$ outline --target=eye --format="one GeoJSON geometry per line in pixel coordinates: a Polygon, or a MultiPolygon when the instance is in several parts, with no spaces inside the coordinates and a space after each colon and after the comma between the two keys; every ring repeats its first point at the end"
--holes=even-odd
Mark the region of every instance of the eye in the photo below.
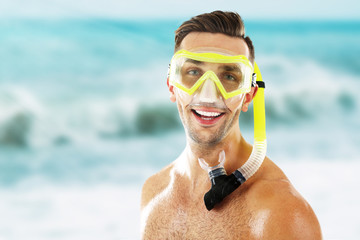
{"type": "Polygon", "coordinates": [[[232,81],[236,81],[237,80],[236,77],[230,74],[225,74],[224,77],[225,80],[232,81]]]}
{"type": "Polygon", "coordinates": [[[190,76],[191,75],[196,76],[200,74],[198,70],[194,69],[190,70],[187,72],[190,76]]]}

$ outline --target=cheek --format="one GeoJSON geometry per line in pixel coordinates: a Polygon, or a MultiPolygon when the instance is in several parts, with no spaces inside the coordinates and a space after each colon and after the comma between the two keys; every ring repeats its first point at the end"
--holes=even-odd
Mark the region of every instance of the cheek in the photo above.
{"type": "Polygon", "coordinates": [[[192,100],[193,97],[188,95],[189,94],[185,93],[182,91],[175,88],[174,90],[176,98],[178,105],[182,106],[186,106],[190,104],[192,100]]]}
{"type": "Polygon", "coordinates": [[[184,116],[186,108],[189,104],[191,100],[191,99],[190,95],[178,93],[182,91],[175,91],[176,97],[176,103],[178,110],[180,118],[183,123],[185,123],[185,116],[184,116]]]}
{"type": "Polygon", "coordinates": [[[228,107],[231,112],[241,111],[241,108],[243,104],[245,98],[245,94],[240,94],[242,95],[235,96],[226,100],[225,101],[226,106],[228,107]]]}

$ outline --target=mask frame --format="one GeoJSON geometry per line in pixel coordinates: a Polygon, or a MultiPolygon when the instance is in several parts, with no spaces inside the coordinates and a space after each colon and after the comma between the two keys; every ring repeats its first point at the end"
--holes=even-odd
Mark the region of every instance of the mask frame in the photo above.
{"type": "Polygon", "coordinates": [[[211,52],[192,52],[185,50],[179,50],[173,56],[170,64],[169,69],[168,75],[169,83],[191,96],[195,93],[198,88],[207,80],[212,80],[216,85],[225,100],[238,95],[250,92],[252,84],[252,74],[254,69],[251,63],[246,56],[242,55],[238,55],[234,56],[228,54],[224,55],[219,53],[211,52]],[[195,83],[192,87],[188,88],[181,83],[179,70],[179,64],[181,69],[183,63],[178,63],[179,59],[188,59],[196,61],[209,63],[230,64],[241,64],[245,70],[244,77],[244,85],[240,88],[233,91],[228,92],[223,85],[215,72],[211,70],[205,71],[199,79],[195,83]]]}

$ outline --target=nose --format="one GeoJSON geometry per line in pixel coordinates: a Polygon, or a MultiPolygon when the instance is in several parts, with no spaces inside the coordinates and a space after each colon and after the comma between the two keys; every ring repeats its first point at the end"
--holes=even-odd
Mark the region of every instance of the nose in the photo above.
{"type": "Polygon", "coordinates": [[[206,79],[199,90],[198,96],[200,101],[203,102],[209,103],[213,103],[217,101],[219,97],[219,92],[216,85],[213,80],[209,79],[206,79]]]}

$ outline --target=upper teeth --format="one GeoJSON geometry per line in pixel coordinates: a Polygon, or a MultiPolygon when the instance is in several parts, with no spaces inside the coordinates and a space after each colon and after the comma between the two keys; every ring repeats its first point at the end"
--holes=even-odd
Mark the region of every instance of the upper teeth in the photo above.
{"type": "Polygon", "coordinates": [[[220,115],[222,113],[216,112],[211,112],[201,111],[195,110],[198,114],[209,117],[216,117],[220,115]]]}

